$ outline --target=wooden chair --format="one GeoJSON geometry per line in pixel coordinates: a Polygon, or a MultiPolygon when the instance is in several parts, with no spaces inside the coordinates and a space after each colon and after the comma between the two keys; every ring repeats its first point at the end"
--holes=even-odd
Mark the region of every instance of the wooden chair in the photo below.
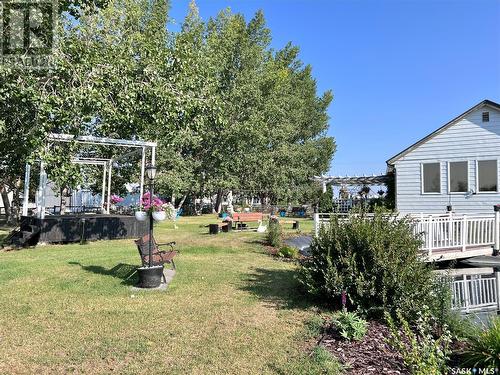
{"type": "MultiPolygon", "coordinates": [[[[153,236],[153,250],[152,248],[153,264],[154,266],[168,264],[172,264],[172,269],[176,269],[175,264],[173,259],[179,252],[173,248],[177,242],[172,242],[160,244],[156,242],[153,236]],[[170,250],[166,251],[159,249],[163,246],[169,246],[170,250]]],[[[149,264],[149,234],[147,234],[135,241],[140,255],[143,267],[148,266],[149,264]]]]}

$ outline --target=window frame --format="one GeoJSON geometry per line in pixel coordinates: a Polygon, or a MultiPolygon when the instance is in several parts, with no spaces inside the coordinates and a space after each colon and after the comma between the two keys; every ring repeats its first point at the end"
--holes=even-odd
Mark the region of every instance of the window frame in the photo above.
{"type": "Polygon", "coordinates": [[[420,177],[421,191],[421,195],[441,195],[442,193],[442,175],[441,164],[440,160],[435,162],[422,162],[420,165],[421,173],[420,177]],[[426,165],[427,164],[438,164],[439,166],[439,192],[425,192],[424,185],[424,165],[426,165]]]}
{"type": "Polygon", "coordinates": [[[486,122],[490,122],[490,112],[488,111],[483,111],[482,114],[482,122],[484,123],[486,122]]]}
{"type": "Polygon", "coordinates": [[[499,159],[497,158],[487,158],[483,159],[480,159],[476,160],[475,164],[476,164],[475,176],[476,182],[476,194],[498,194],[500,191],[500,186],[499,181],[500,183],[499,174],[499,159]],[[497,183],[496,182],[497,187],[496,191],[480,191],[479,180],[479,162],[481,162],[482,161],[495,161],[497,166],[497,171],[496,175],[497,183]]]}
{"type": "Polygon", "coordinates": [[[447,161],[447,188],[448,194],[453,195],[461,195],[470,192],[470,165],[469,160],[455,160],[451,161],[447,161]],[[456,192],[452,192],[451,189],[451,176],[450,171],[451,171],[450,167],[451,163],[462,163],[464,162],[468,163],[467,164],[467,172],[466,177],[467,175],[467,187],[466,191],[456,192]]]}

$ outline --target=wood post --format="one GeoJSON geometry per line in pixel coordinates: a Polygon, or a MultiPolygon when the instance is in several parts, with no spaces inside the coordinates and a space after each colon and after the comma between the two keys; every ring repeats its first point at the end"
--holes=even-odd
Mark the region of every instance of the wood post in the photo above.
{"type": "Polygon", "coordinates": [[[142,211],[142,204],[141,206],[142,199],[144,192],[144,181],[145,173],[146,155],[146,151],[145,147],[142,148],[141,165],[140,185],[139,197],[139,201],[138,203],[139,207],[139,211],[142,211]]]}
{"type": "Polygon", "coordinates": [[[464,214],[462,220],[462,244],[462,252],[466,252],[468,233],[468,228],[467,215],[464,214]]]}
{"type": "Polygon", "coordinates": [[[319,220],[319,213],[314,213],[314,222],[315,236],[317,237],[319,233],[319,228],[320,224],[319,220]]]}
{"type": "Polygon", "coordinates": [[[463,287],[464,287],[463,291],[464,295],[465,311],[467,313],[469,312],[470,298],[469,288],[469,284],[467,280],[467,275],[464,274],[463,277],[463,287]]]}
{"type": "Polygon", "coordinates": [[[23,216],[27,216],[28,214],[29,194],[30,174],[31,168],[30,164],[26,164],[25,169],[24,190],[23,201],[22,214],[23,216]]]}
{"type": "Polygon", "coordinates": [[[428,234],[428,253],[429,259],[432,255],[432,251],[434,239],[434,234],[433,221],[432,217],[430,217],[428,223],[429,227],[428,234]]]}
{"type": "Polygon", "coordinates": [[[494,245],[493,254],[495,255],[499,255],[500,249],[500,204],[494,206],[495,217],[494,228],[494,245]]]}
{"type": "Polygon", "coordinates": [[[101,210],[104,214],[105,208],[105,204],[106,190],[107,172],[107,167],[105,163],[103,166],[103,178],[102,183],[101,202],[101,210]]]}
{"type": "Polygon", "coordinates": [[[494,275],[495,273],[496,287],[496,294],[497,310],[499,310],[500,312],[500,271],[496,270],[495,269],[494,275]]]}
{"type": "Polygon", "coordinates": [[[106,213],[109,214],[110,214],[111,195],[111,186],[112,178],[111,180],[112,174],[112,166],[113,160],[110,160],[109,163],[108,177],[107,200],[107,206],[106,213]]]}

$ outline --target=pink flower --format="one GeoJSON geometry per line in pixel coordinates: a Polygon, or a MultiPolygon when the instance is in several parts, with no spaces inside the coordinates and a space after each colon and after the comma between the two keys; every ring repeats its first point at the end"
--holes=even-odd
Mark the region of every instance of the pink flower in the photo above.
{"type": "Polygon", "coordinates": [[[145,193],[144,193],[141,199],[141,206],[142,204],[144,210],[147,211],[163,211],[163,207],[162,207],[164,203],[159,197],[155,196],[151,197],[151,193],[147,192],[145,193]]]}
{"type": "Polygon", "coordinates": [[[342,291],[341,296],[341,301],[343,309],[347,308],[346,307],[347,299],[347,295],[346,291],[342,291]]]}
{"type": "Polygon", "coordinates": [[[124,201],[124,198],[121,198],[120,196],[113,194],[110,198],[110,200],[111,204],[115,204],[120,203],[124,201]]]}

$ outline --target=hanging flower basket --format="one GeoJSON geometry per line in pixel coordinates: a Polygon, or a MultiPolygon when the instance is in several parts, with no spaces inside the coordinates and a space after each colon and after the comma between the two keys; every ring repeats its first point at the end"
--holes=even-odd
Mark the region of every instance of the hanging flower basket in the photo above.
{"type": "Polygon", "coordinates": [[[135,218],[139,221],[146,221],[148,213],[144,211],[136,211],[135,214],[135,218]]]}
{"type": "Polygon", "coordinates": [[[154,221],[164,221],[166,218],[166,212],[164,211],[153,211],[152,213],[154,221]]]}

